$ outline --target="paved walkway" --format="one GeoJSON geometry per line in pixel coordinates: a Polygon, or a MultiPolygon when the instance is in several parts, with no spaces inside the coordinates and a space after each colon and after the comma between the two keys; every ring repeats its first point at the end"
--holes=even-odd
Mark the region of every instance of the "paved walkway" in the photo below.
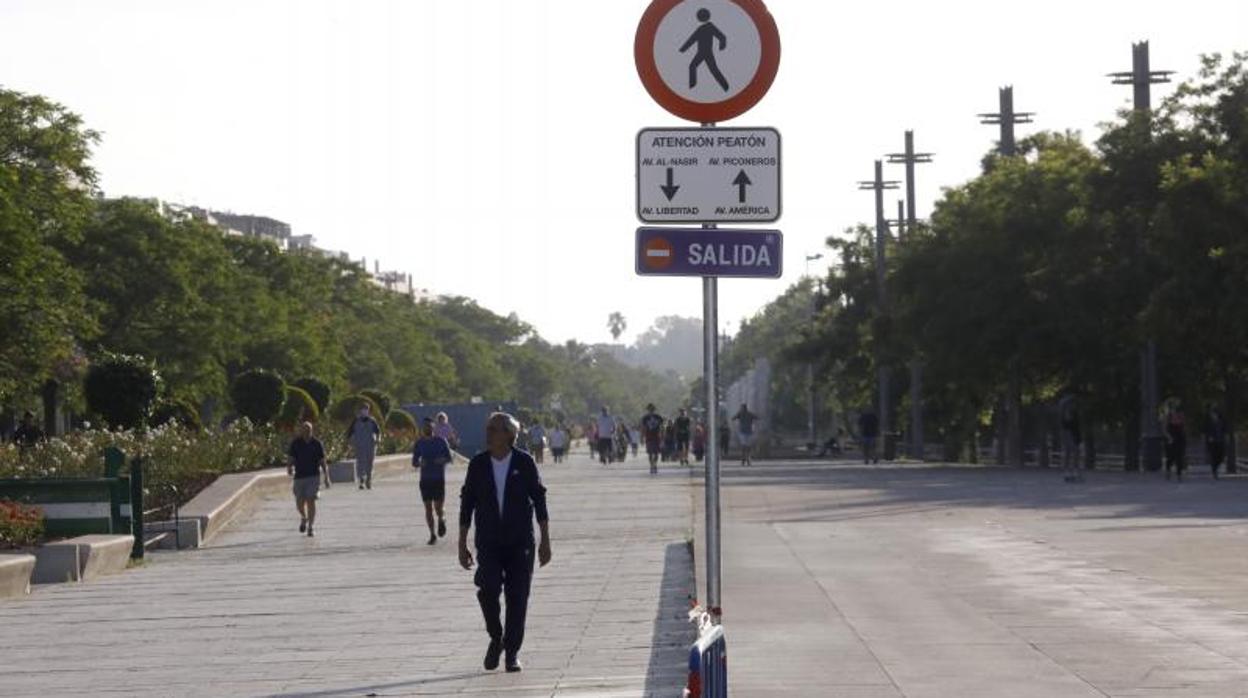
{"type": "MultiPolygon", "coordinates": [[[[429,547],[413,474],[378,480],[370,493],[339,485],[322,496],[316,539],[299,536],[293,504],[285,497],[268,501],[253,516],[199,551],[155,554],[145,567],[86,585],[38,587],[29,599],[0,602],[0,696],[411,696],[676,696],[683,685],[691,630],[685,619],[693,579],[687,541],[691,517],[688,474],[671,472],[652,480],[638,461],[605,469],[581,457],[543,470],[550,492],[554,561],[536,573],[521,674],[485,673],[480,666],[486,640],[470,576],[455,561],[452,529],[446,542],[429,547]]],[[[462,469],[447,486],[457,493],[462,469]]],[[[448,515],[453,523],[458,504],[451,500],[448,515]]]]}
{"type": "Polygon", "coordinates": [[[1248,479],[1213,481],[1203,471],[1179,486],[1158,476],[1094,471],[1085,485],[1066,485],[1057,470],[757,463],[751,470],[728,465],[724,483],[724,607],[734,696],[1078,698],[1086,696],[1151,696],[1173,698],[1248,696],[1248,479]]]}

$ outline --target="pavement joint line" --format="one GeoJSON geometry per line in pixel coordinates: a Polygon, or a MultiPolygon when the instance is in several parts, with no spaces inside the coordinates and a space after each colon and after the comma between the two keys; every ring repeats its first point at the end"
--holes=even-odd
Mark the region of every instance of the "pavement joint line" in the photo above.
{"type": "Polygon", "coordinates": [[[888,678],[890,683],[900,696],[905,698],[906,692],[902,690],[896,679],[863,636],[859,630],[847,617],[828,591],[809,567],[803,558],[796,553],[791,543],[776,524],[770,523],[769,525],[784,545],[789,554],[802,568],[810,580],[815,584],[830,606],[847,626],[860,644],[872,658],[882,673],[888,678]]]}

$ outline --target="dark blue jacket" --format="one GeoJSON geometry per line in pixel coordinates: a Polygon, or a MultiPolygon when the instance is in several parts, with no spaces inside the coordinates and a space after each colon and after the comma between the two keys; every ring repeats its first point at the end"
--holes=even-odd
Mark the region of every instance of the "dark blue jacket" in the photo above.
{"type": "Polygon", "coordinates": [[[542,483],[534,460],[527,452],[513,448],[504,495],[504,506],[500,516],[492,462],[489,452],[482,452],[473,457],[469,463],[462,488],[459,519],[461,528],[475,522],[476,529],[474,539],[477,547],[518,545],[532,547],[535,541],[533,527],[534,515],[538,522],[547,522],[546,489],[542,483]]]}

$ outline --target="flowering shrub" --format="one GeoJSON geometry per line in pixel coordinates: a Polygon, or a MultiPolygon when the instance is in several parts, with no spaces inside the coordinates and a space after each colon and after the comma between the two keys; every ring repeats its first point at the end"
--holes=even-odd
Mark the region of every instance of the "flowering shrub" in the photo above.
{"type": "MultiPolygon", "coordinates": [[[[156,508],[177,501],[183,504],[222,474],[260,469],[285,464],[290,437],[269,427],[256,427],[244,419],[221,429],[192,431],[171,423],[144,431],[129,430],[113,431],[90,429],[74,432],[24,450],[11,445],[0,446],[0,478],[97,477],[103,475],[103,450],[115,445],[129,457],[144,456],[145,508],[156,508]]],[[[341,459],[346,449],[342,434],[323,432],[320,436],[326,448],[327,460],[341,459]]]]}
{"type": "Polygon", "coordinates": [[[35,545],[41,538],[44,531],[44,524],[43,513],[38,507],[0,500],[0,549],[25,547],[35,545]]]}

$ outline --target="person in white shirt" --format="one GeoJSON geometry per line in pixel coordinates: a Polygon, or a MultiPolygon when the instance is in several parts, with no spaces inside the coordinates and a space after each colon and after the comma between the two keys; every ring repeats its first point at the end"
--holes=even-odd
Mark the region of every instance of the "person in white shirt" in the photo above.
{"type": "Polygon", "coordinates": [[[530,450],[537,464],[544,464],[544,453],[546,445],[546,433],[545,429],[540,422],[536,422],[529,430],[529,442],[530,450]]]}
{"type": "Polygon", "coordinates": [[[549,444],[555,464],[562,462],[568,446],[568,433],[561,425],[557,425],[550,431],[549,438],[549,444]]]}
{"type": "Polygon", "coordinates": [[[614,462],[615,454],[615,437],[617,429],[617,422],[615,417],[611,415],[608,406],[603,406],[600,413],[596,419],[597,433],[597,446],[600,462],[604,465],[614,462]]]}

